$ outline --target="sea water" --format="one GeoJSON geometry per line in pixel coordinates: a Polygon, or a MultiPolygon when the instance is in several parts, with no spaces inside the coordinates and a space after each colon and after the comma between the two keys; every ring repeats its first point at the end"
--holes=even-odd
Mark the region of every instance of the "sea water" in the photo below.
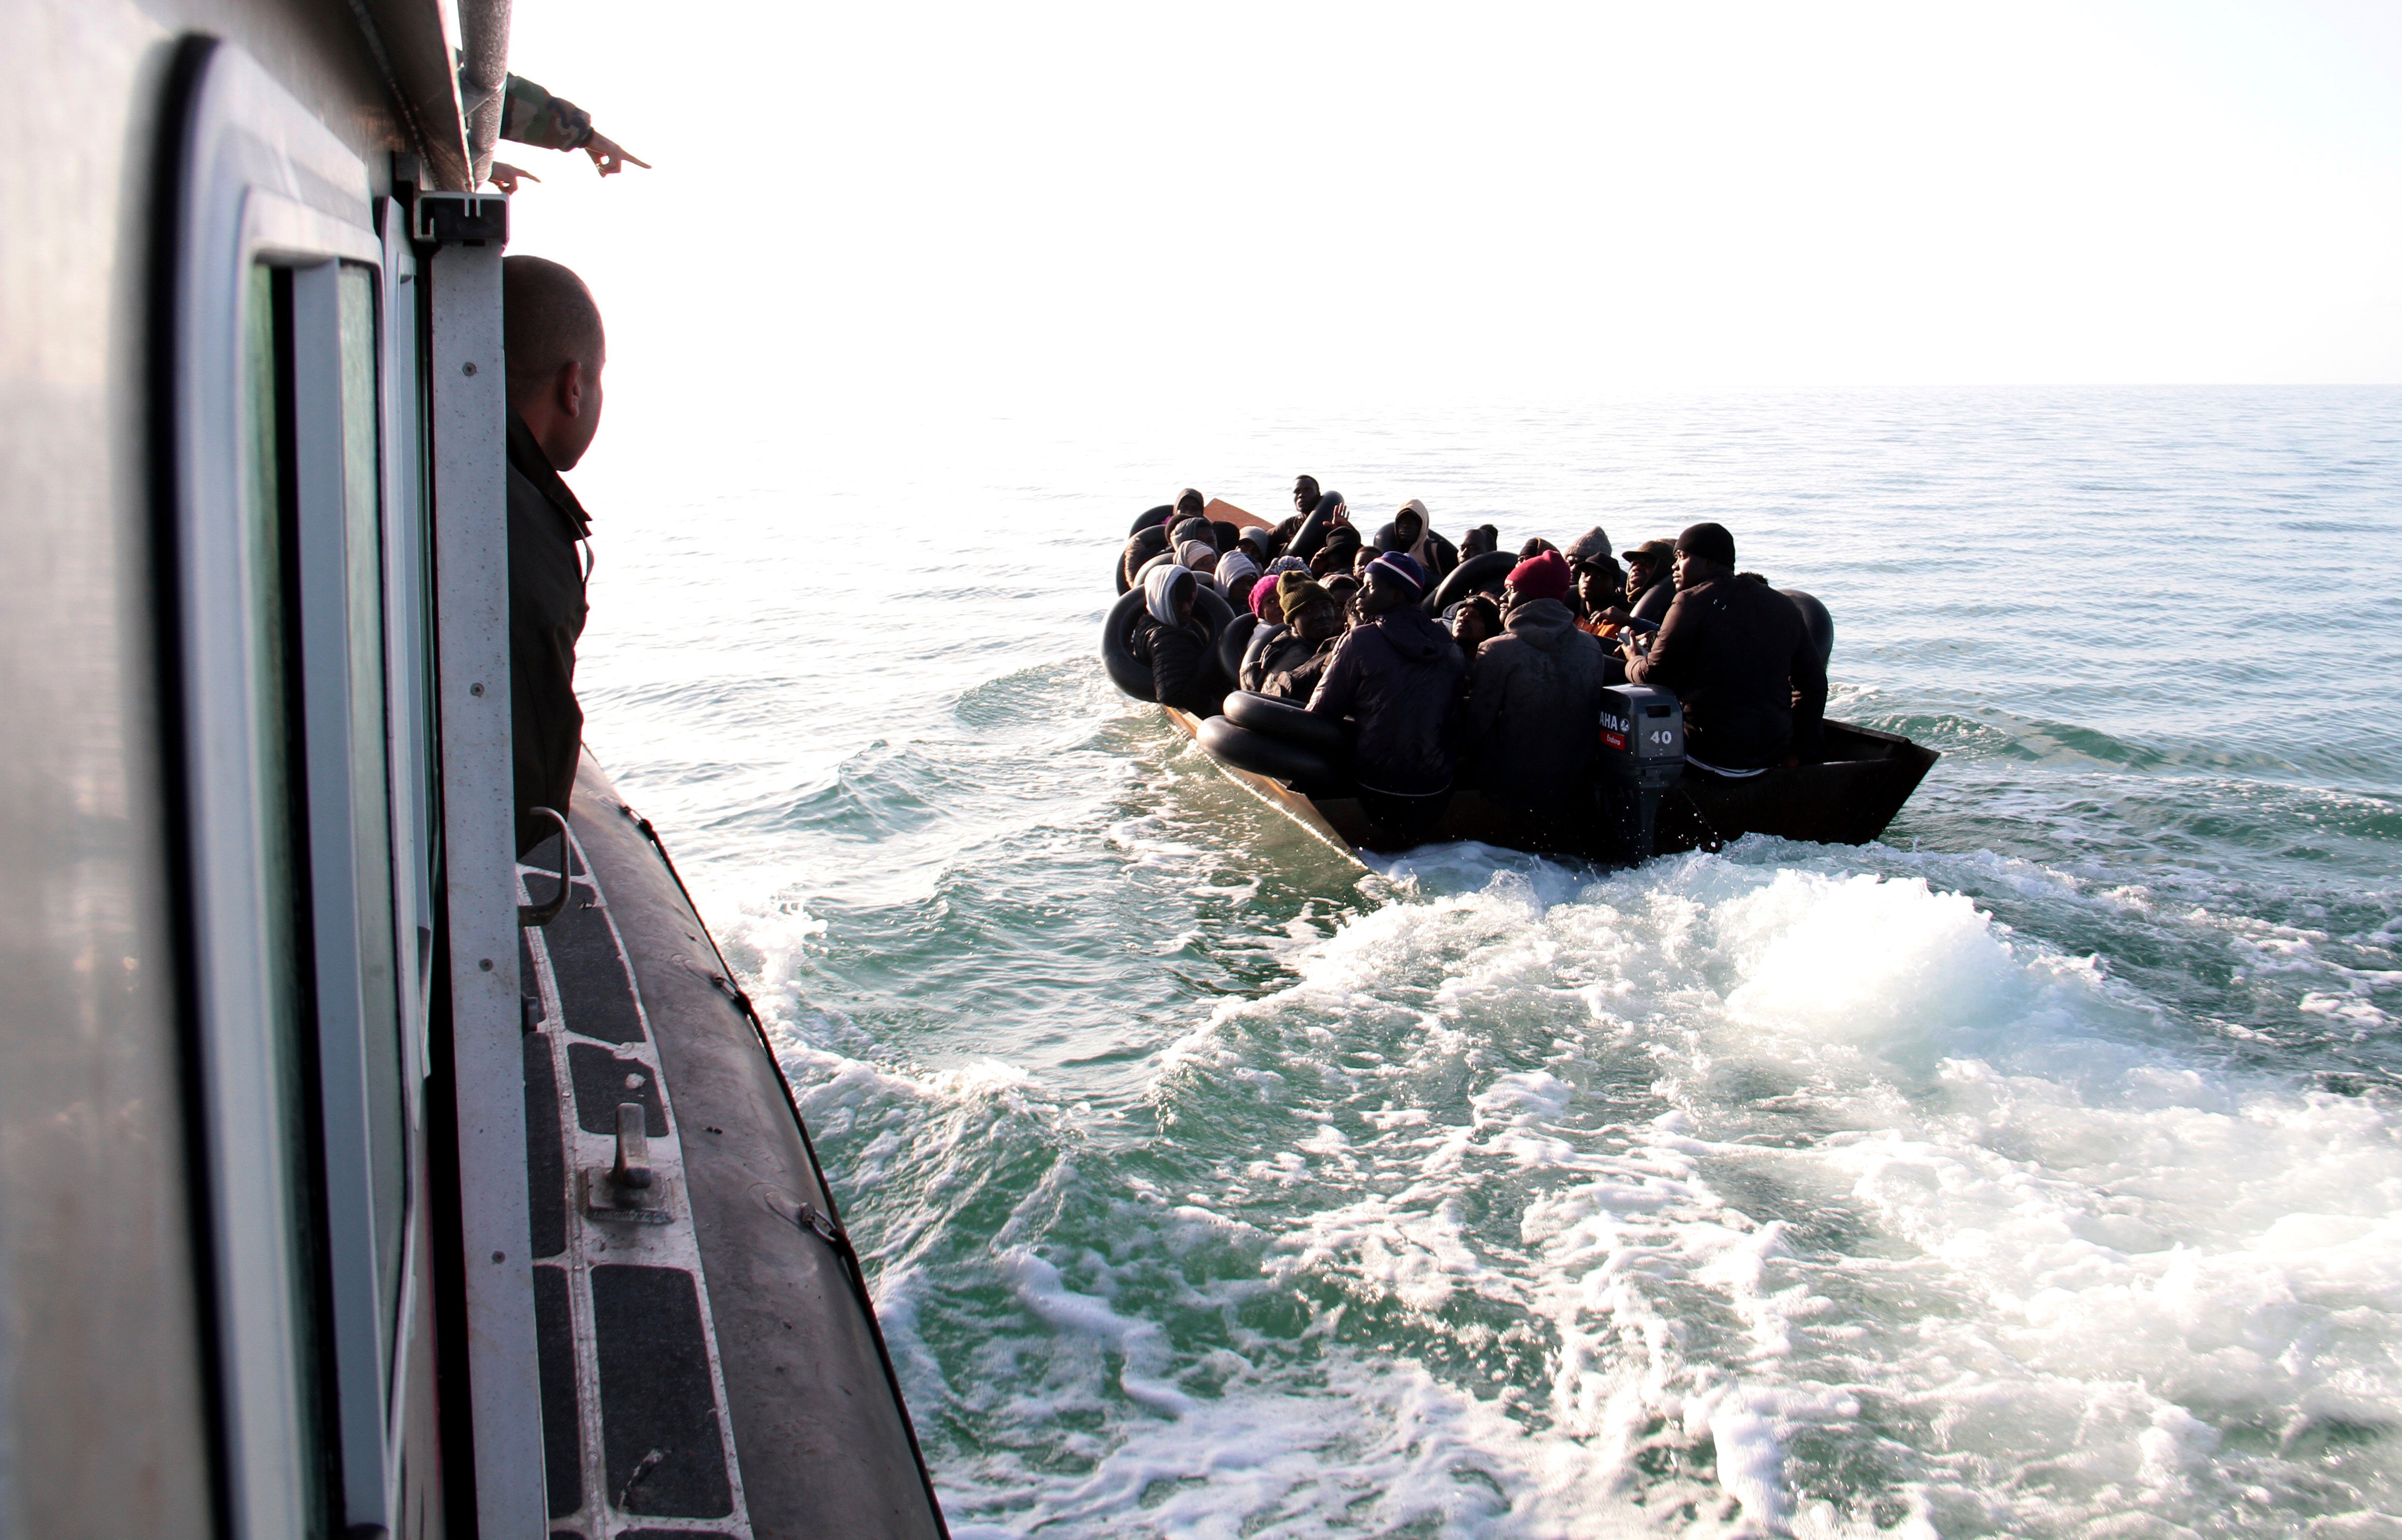
{"type": "Polygon", "coordinates": [[[904,447],[831,427],[720,433],[701,456],[614,406],[614,446],[577,475],[600,531],[582,681],[593,749],[663,833],[769,1024],[864,1264],[955,1535],[2402,1534],[2402,392],[2228,389],[1864,392],[1660,397],[1539,409],[1051,419],[1037,411],[911,424],[904,447]],[[1111,689],[1095,650],[1129,520],[1186,482],[1274,517],[1305,470],[1372,521],[1415,495],[1448,534],[1490,520],[1508,544],[1603,526],[1621,548],[1713,517],[1736,532],[1744,567],[1819,594],[1837,619],[1829,714],[1911,736],[1944,756],[1879,845],[1845,849],[1758,838],[1619,873],[1465,845],[1353,866],[1226,778],[1153,708],[1111,689]]]}

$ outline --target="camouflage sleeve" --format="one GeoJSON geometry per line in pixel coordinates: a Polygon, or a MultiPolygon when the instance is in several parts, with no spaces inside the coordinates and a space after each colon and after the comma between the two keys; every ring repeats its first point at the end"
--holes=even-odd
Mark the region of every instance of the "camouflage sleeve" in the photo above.
{"type": "Polygon", "coordinates": [[[565,99],[551,95],[542,86],[512,73],[506,78],[504,114],[500,132],[502,138],[556,150],[576,150],[587,144],[594,134],[590,115],[565,99]]]}

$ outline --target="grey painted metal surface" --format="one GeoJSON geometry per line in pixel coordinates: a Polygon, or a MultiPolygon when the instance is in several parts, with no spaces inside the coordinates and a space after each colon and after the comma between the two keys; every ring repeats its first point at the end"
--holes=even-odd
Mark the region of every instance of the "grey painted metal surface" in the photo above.
{"type": "Polygon", "coordinates": [[[167,641],[155,584],[146,383],[149,206],[162,72],[157,27],[136,12],[19,0],[0,9],[0,569],[9,579],[0,615],[0,719],[10,724],[0,763],[0,1534],[201,1535],[214,1528],[199,1275],[189,1218],[191,1199],[159,651],[167,641]]]}
{"type": "Polygon", "coordinates": [[[769,1047],[659,846],[588,757],[580,766],[571,823],[606,900],[612,931],[637,983],[642,1021],[672,1102],[681,1149],[681,1177],[707,1280],[710,1310],[752,1531],[757,1536],[941,1536],[944,1527],[863,1288],[846,1264],[844,1242],[811,1226],[813,1215],[838,1237],[833,1203],[769,1047]]]}
{"type": "Polygon", "coordinates": [[[442,248],[422,265],[431,308],[429,369],[435,465],[435,541],[448,917],[462,1235],[479,1533],[487,1540],[527,1540],[545,1533],[541,1419],[526,1191],[507,633],[505,409],[499,246],[442,248]]]}
{"type": "Polygon", "coordinates": [[[370,231],[365,167],[240,50],[220,47],[205,59],[190,100],[178,254],[174,396],[175,511],[193,972],[218,1305],[219,1383],[232,1525],[246,1537],[304,1534],[313,1502],[313,1421],[307,1388],[305,1264],[296,1246],[306,1203],[286,1154],[301,1135],[289,1094],[300,1011],[279,911],[294,881],[279,852],[277,791],[295,768],[276,762],[283,727],[272,704],[278,668],[260,618],[279,612],[259,543],[275,539],[271,494],[255,483],[245,360],[255,262],[381,257],[370,231]]]}

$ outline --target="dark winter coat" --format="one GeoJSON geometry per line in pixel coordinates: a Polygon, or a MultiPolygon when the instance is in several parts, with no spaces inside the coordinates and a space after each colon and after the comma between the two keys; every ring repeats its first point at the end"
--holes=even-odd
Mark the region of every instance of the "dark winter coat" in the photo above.
{"type": "Polygon", "coordinates": [[[1784,595],[1758,581],[1727,575],[1679,591],[1647,656],[1627,667],[1629,681],[1672,688],[1683,702],[1690,753],[1708,763],[1732,769],[1778,764],[1798,741],[1805,749],[1818,742],[1827,690],[1824,667],[1799,612],[1784,595]]]}
{"type": "Polygon", "coordinates": [[[1331,657],[1336,638],[1322,639],[1315,642],[1302,639],[1288,626],[1261,626],[1247,647],[1238,681],[1242,689],[1305,703],[1309,699],[1331,657]]]}
{"type": "Polygon", "coordinates": [[[1354,757],[1354,777],[1365,789],[1403,796],[1433,795],[1450,789],[1453,771],[1451,732],[1466,665],[1452,637],[1416,605],[1402,605],[1350,630],[1337,644],[1307,708],[1316,714],[1356,720],[1359,733],[1354,757]]]}
{"type": "Polygon", "coordinates": [[[1144,610],[1128,638],[1130,656],[1152,668],[1155,702],[1203,715],[1215,714],[1222,701],[1215,680],[1214,636],[1197,615],[1179,622],[1179,598],[1191,592],[1201,581],[1190,569],[1177,566],[1154,569],[1143,581],[1144,610]]]}
{"type": "Polygon", "coordinates": [[[1588,806],[1607,654],[1598,639],[1579,629],[1564,601],[1543,598],[1521,602],[1509,611],[1503,633],[1483,643],[1470,668],[1467,711],[1477,784],[1488,798],[1509,809],[1545,818],[1568,817],[1588,806]]]}
{"type": "Polygon", "coordinates": [[[508,430],[508,530],[509,633],[514,793],[518,854],[527,854],[556,829],[531,810],[543,805],[567,816],[580,754],[583,716],[573,690],[577,646],[587,617],[586,575],[576,544],[589,535],[589,518],[521,419],[511,410],[508,430]]]}
{"type": "Polygon", "coordinates": [[[1633,600],[1629,607],[1630,612],[1635,618],[1650,622],[1656,626],[1663,621],[1677,593],[1673,576],[1654,584],[1633,600]]]}

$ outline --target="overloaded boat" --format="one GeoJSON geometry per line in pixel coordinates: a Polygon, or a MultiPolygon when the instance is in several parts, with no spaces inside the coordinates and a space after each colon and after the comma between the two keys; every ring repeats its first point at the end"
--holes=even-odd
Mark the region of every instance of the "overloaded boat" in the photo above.
{"type": "MultiPolygon", "coordinates": [[[[1826,721],[1823,761],[1754,770],[1724,770],[1702,764],[1685,754],[1681,705],[1669,690],[1622,684],[1604,692],[1593,817],[1567,823],[1528,821],[1468,787],[1455,791],[1442,817],[1417,844],[1466,841],[1614,864],[1636,864],[1656,854],[1712,848],[1751,832],[1815,843],[1862,845],[1880,837],[1940,755],[1902,736],[1856,723],[1826,721]]],[[[1220,711],[1206,716],[1165,706],[1166,718],[1196,740],[1225,773],[1340,852],[1393,851],[1365,814],[1345,766],[1345,725],[1239,688],[1236,673],[1253,617],[1236,614],[1221,595],[1203,584],[1194,612],[1209,630],[1220,711]]],[[[1136,699],[1153,700],[1151,676],[1130,653],[1127,639],[1142,613],[1140,586],[1125,586],[1104,625],[1101,657],[1116,687],[1136,699]]],[[[1421,602],[1437,612],[1474,591],[1498,592],[1513,558],[1489,552],[1460,565],[1421,602]]],[[[1825,657],[1832,652],[1833,624],[1822,604],[1805,593],[1788,591],[1825,657]]],[[[1268,522],[1222,500],[1208,504],[1206,518],[1263,529],[1268,522]]]]}

